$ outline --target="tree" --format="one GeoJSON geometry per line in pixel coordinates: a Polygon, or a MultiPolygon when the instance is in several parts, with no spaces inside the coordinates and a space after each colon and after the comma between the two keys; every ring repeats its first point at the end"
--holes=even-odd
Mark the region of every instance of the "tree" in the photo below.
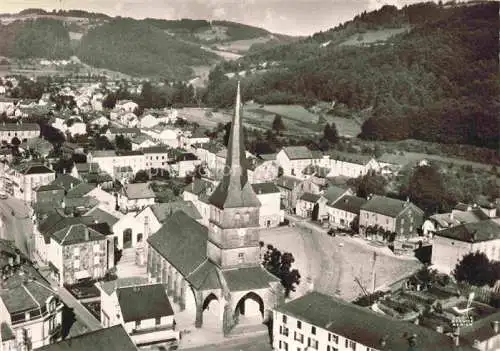
{"type": "Polygon", "coordinates": [[[95,143],[95,148],[98,150],[112,150],[115,148],[114,147],[107,137],[102,135],[100,135],[96,137],[94,141],[95,143]]]}
{"type": "Polygon", "coordinates": [[[268,245],[263,258],[263,266],[271,273],[280,279],[285,291],[285,297],[289,297],[290,293],[291,292],[295,291],[296,287],[300,282],[301,277],[297,269],[291,269],[291,267],[294,262],[294,258],[292,254],[287,252],[283,253],[272,245],[268,245]]]}
{"type": "Polygon", "coordinates": [[[281,115],[276,115],[272,123],[272,130],[276,132],[276,133],[280,133],[282,131],[286,129],[286,128],[282,120],[282,119],[281,115]]]}
{"type": "Polygon", "coordinates": [[[135,175],[133,181],[135,183],[144,183],[149,181],[150,180],[150,176],[148,172],[145,170],[139,170],[135,175]]]}
{"type": "Polygon", "coordinates": [[[324,139],[333,144],[337,143],[339,139],[338,132],[335,124],[333,123],[330,124],[326,123],[324,129],[324,139]]]}
{"type": "Polygon", "coordinates": [[[117,97],[116,94],[112,93],[109,93],[104,99],[102,103],[103,108],[112,109],[115,107],[117,101],[117,97]]]}
{"type": "Polygon", "coordinates": [[[115,139],[116,148],[119,150],[132,150],[132,144],[130,139],[125,137],[122,135],[118,135],[115,139]]]}
{"type": "Polygon", "coordinates": [[[355,187],[357,196],[360,197],[367,198],[371,194],[382,195],[386,195],[386,191],[385,188],[387,184],[387,180],[382,176],[377,174],[371,173],[367,174],[350,181],[355,187]]]}
{"type": "Polygon", "coordinates": [[[21,142],[19,138],[15,136],[15,137],[12,138],[11,143],[14,147],[18,147],[21,143],[21,142]]]}
{"type": "Polygon", "coordinates": [[[477,251],[478,252],[466,254],[456,266],[452,273],[452,274],[458,282],[466,282],[472,285],[481,287],[486,285],[493,286],[497,280],[494,267],[494,263],[492,263],[484,253],[477,251]]]}

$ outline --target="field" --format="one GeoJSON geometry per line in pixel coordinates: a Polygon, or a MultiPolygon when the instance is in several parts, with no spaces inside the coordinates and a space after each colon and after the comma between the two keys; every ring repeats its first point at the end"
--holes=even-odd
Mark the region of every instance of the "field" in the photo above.
{"type": "Polygon", "coordinates": [[[377,42],[381,42],[385,41],[391,37],[398,34],[408,31],[410,29],[406,26],[405,28],[389,29],[370,31],[361,34],[357,34],[353,35],[339,45],[349,45],[353,46],[364,45],[377,42]]]}
{"type": "Polygon", "coordinates": [[[260,37],[251,39],[243,40],[239,40],[223,43],[225,44],[216,45],[218,49],[223,51],[240,52],[245,52],[249,50],[252,45],[257,44],[262,44],[267,42],[272,39],[272,36],[268,36],[266,37],[260,37]]]}
{"type": "Polygon", "coordinates": [[[205,50],[205,51],[213,53],[217,55],[218,55],[225,60],[231,61],[232,60],[236,60],[242,57],[242,55],[227,51],[218,50],[214,50],[210,48],[203,46],[201,46],[201,49],[205,50]]]}
{"type": "Polygon", "coordinates": [[[417,270],[421,265],[416,259],[405,257],[398,257],[388,253],[386,248],[375,248],[350,237],[331,237],[320,231],[311,231],[307,229],[296,227],[281,227],[261,232],[261,240],[266,244],[272,244],[282,251],[291,252],[296,260],[293,266],[298,269],[301,276],[301,282],[296,292],[292,293],[292,297],[299,297],[309,290],[312,282],[315,290],[331,295],[335,295],[348,300],[352,300],[362,294],[362,290],[353,279],[358,278],[367,290],[372,290],[372,274],[373,252],[378,252],[375,264],[375,284],[377,288],[385,286],[417,270]]]}

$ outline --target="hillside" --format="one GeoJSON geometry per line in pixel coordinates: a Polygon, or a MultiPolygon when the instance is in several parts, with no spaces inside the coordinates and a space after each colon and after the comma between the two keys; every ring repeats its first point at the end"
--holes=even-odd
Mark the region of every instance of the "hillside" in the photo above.
{"type": "Polygon", "coordinates": [[[267,104],[299,103],[310,105],[320,101],[334,101],[337,105],[329,112],[335,115],[338,108],[347,109],[354,115],[361,111],[371,111],[363,125],[361,137],[376,140],[398,140],[410,138],[443,143],[458,143],[499,148],[499,129],[498,112],[500,95],[498,61],[498,1],[465,6],[428,3],[406,6],[401,9],[391,6],[384,6],[380,10],[359,15],[355,19],[323,33],[319,33],[298,42],[253,51],[239,60],[221,63],[210,74],[208,103],[219,106],[229,106],[232,102],[227,97],[234,84],[225,73],[252,70],[256,73],[242,79],[244,98],[267,104]]]}
{"type": "Polygon", "coordinates": [[[131,75],[175,79],[188,79],[194,76],[193,67],[209,66],[225,58],[225,52],[241,53],[247,51],[254,43],[279,42],[282,38],[291,39],[285,36],[274,35],[264,29],[227,21],[213,21],[184,19],[180,20],[171,20],[153,19],[135,20],[128,18],[113,18],[103,14],[78,10],[56,11],[48,12],[41,9],[26,9],[17,14],[0,14],[0,56],[22,59],[31,58],[46,58],[50,59],[67,58],[75,54],[85,63],[92,66],[116,70],[131,75]]]}

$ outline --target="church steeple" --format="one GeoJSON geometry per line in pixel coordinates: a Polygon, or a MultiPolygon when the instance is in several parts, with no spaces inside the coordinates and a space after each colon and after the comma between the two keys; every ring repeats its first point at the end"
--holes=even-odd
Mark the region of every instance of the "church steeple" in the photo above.
{"type": "Polygon", "coordinates": [[[257,197],[248,181],[246,153],[245,152],[243,128],[241,118],[241,103],[240,82],[238,81],[236,96],[235,109],[231,126],[227,152],[226,163],[222,180],[209,199],[209,203],[221,209],[227,208],[246,207],[260,207],[260,203],[257,197]]]}

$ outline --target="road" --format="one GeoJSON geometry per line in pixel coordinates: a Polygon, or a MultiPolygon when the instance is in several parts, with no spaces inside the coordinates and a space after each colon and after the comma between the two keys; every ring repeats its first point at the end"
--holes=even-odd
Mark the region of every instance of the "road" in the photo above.
{"type": "Polygon", "coordinates": [[[72,309],[75,314],[77,319],[82,323],[91,331],[102,329],[102,327],[100,323],[83,305],[78,302],[75,297],[68,292],[63,286],[58,289],[58,294],[61,299],[65,305],[72,309]]]}
{"type": "Polygon", "coordinates": [[[229,339],[221,343],[212,345],[206,345],[198,347],[192,348],[182,348],[182,350],[191,351],[238,351],[242,350],[247,351],[271,351],[272,349],[270,344],[268,334],[259,334],[261,335],[250,336],[243,338],[233,339],[229,339]]]}
{"type": "Polygon", "coordinates": [[[31,214],[31,208],[28,207],[24,201],[9,197],[8,199],[0,200],[0,217],[3,223],[1,233],[1,239],[13,240],[18,248],[26,255],[31,258],[31,251],[33,244],[33,224],[30,216],[31,214]]]}
{"type": "Polygon", "coordinates": [[[362,294],[362,290],[354,279],[358,278],[365,289],[371,291],[374,285],[379,288],[402,278],[417,270],[421,265],[416,258],[396,256],[386,247],[374,247],[362,239],[340,236],[332,237],[326,234],[326,230],[305,220],[286,215],[287,219],[296,226],[292,227],[280,227],[267,230],[261,232],[261,239],[266,245],[271,244],[277,247],[280,251],[291,252],[295,259],[293,267],[298,269],[302,277],[296,292],[291,294],[291,298],[297,298],[313,288],[317,291],[331,295],[335,295],[347,300],[352,300],[362,294]],[[374,252],[378,253],[374,261],[374,252]],[[308,280],[314,284],[312,288],[308,280]],[[375,272],[375,276],[371,273],[375,272]]]}

